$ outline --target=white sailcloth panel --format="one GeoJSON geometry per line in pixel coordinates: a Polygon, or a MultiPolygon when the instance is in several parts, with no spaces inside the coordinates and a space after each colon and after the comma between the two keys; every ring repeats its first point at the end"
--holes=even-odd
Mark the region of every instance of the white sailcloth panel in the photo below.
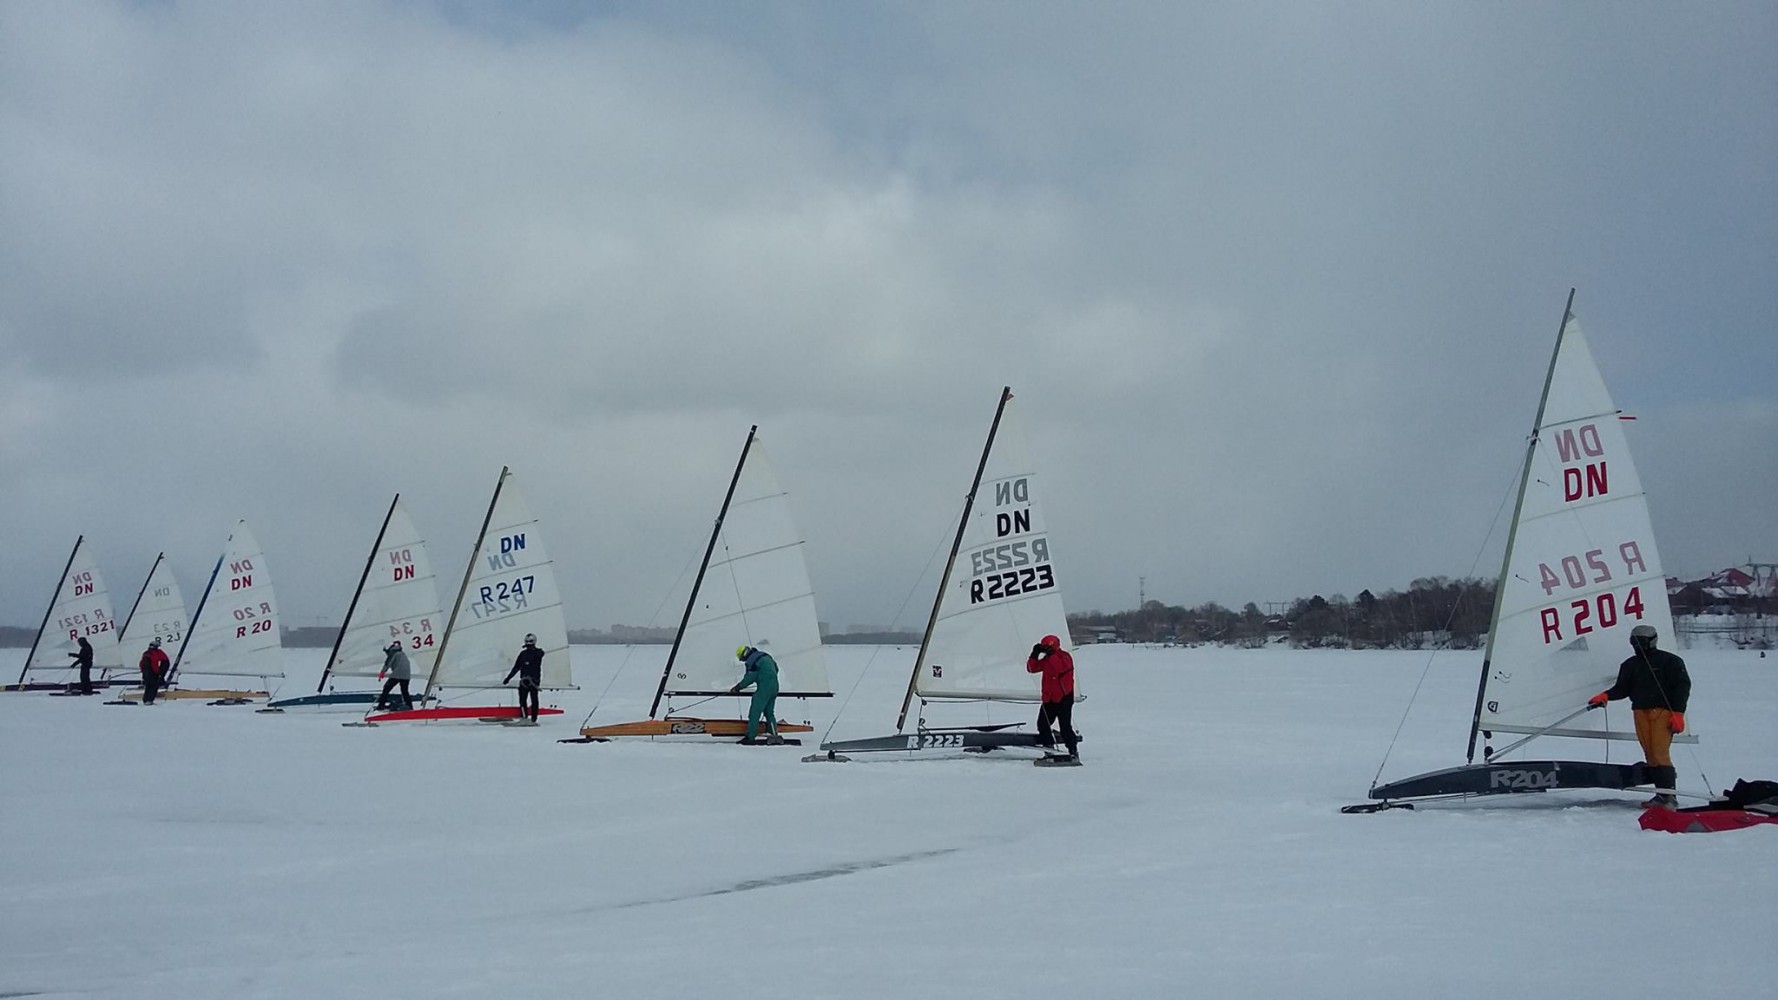
{"type": "Polygon", "coordinates": [[[230,536],[207,593],[178,658],[176,674],[180,679],[189,674],[271,677],[283,677],[279,613],[267,562],[259,545],[243,519],[230,536]]]}
{"type": "Polygon", "coordinates": [[[528,633],[534,633],[544,653],[542,687],[572,688],[572,676],[564,615],[552,565],[538,527],[511,473],[505,475],[485,533],[468,571],[468,585],[436,672],[437,687],[500,687],[528,633]]]}
{"type": "Polygon", "coordinates": [[[741,645],[753,645],[770,653],[779,667],[781,695],[831,693],[812,589],[806,568],[803,543],[792,518],[788,498],[773,472],[762,442],[754,438],[679,644],[667,688],[670,693],[723,692],[740,680],[742,669],[733,652],[741,645]]]}
{"type": "MultiPolygon", "coordinates": [[[[1587,698],[1614,683],[1619,664],[1632,654],[1628,635],[1636,624],[1654,625],[1667,648],[1674,644],[1671,614],[1644,494],[1630,455],[1624,428],[1577,323],[1570,320],[1556,361],[1518,521],[1513,530],[1511,561],[1497,591],[1501,604],[1496,633],[1490,637],[1481,729],[1520,733],[1540,731],[1585,705],[1587,698]]],[[[1634,738],[1629,713],[1598,711],[1579,716],[1550,735],[1634,738]],[[1616,732],[1604,732],[1609,719],[1616,732]]]]}
{"type": "Polygon", "coordinates": [[[330,673],[336,676],[375,677],[382,669],[385,647],[392,641],[400,641],[408,653],[414,677],[423,679],[430,674],[444,626],[434,575],[424,542],[400,499],[394,500],[378,548],[345,628],[330,673]]]}
{"type": "Polygon", "coordinates": [[[141,656],[153,639],[160,639],[164,650],[170,654],[176,653],[186,634],[188,623],[187,613],[181,590],[167,561],[163,557],[158,557],[129,620],[120,636],[121,653],[124,659],[123,673],[138,673],[141,656]]]}
{"type": "Polygon", "coordinates": [[[93,649],[95,670],[114,669],[121,664],[116,631],[117,627],[106,586],[90,547],[82,537],[77,543],[66,572],[61,581],[49,614],[27,667],[30,673],[72,670],[74,661],[71,655],[78,650],[78,638],[85,637],[93,649]]]}
{"type": "Polygon", "coordinates": [[[1056,635],[1069,647],[1065,613],[1043,514],[1037,498],[1035,475],[1017,415],[1017,400],[1008,400],[950,576],[946,582],[939,614],[914,688],[920,697],[1040,702],[1040,676],[1025,671],[1031,647],[1047,634],[1056,635]]]}

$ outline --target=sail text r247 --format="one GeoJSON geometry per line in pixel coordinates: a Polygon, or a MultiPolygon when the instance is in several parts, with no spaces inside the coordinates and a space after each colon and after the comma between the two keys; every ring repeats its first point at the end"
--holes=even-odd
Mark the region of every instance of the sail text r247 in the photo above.
{"type": "MultiPolygon", "coordinates": [[[[529,574],[516,576],[509,581],[496,581],[478,587],[477,602],[470,607],[477,620],[483,620],[526,609],[529,605],[526,595],[535,592],[535,577],[529,574]]],[[[494,572],[519,566],[515,554],[526,549],[526,536],[523,531],[498,538],[498,551],[485,555],[488,569],[494,572]]]]}
{"type": "Polygon", "coordinates": [[[994,541],[968,553],[971,568],[970,601],[972,605],[1054,588],[1056,584],[1046,534],[1033,534],[1028,477],[1022,476],[994,484],[994,509],[985,512],[993,517],[994,541]]]}

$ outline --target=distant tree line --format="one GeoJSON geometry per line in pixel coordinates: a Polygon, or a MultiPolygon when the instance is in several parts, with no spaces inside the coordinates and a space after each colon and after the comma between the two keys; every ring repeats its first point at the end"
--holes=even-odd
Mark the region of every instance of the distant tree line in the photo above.
{"type": "Polygon", "coordinates": [[[1297,648],[1420,649],[1434,646],[1465,649],[1478,648],[1490,624],[1494,582],[1475,579],[1453,580],[1440,576],[1415,579],[1406,591],[1386,590],[1379,594],[1366,588],[1353,600],[1341,594],[1300,598],[1279,614],[1267,614],[1251,601],[1237,611],[1213,602],[1188,609],[1150,600],[1139,609],[1107,614],[1096,611],[1068,616],[1075,641],[1171,642],[1184,644],[1213,643],[1258,647],[1282,636],[1297,648]]]}

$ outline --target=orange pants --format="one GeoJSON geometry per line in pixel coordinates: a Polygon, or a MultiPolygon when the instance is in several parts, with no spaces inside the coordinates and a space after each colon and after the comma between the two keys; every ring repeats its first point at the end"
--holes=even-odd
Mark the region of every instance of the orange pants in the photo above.
{"type": "Polygon", "coordinates": [[[1665,708],[1633,709],[1634,725],[1638,740],[1644,752],[1647,764],[1651,766],[1672,767],[1670,751],[1673,736],[1670,710],[1665,708]]]}

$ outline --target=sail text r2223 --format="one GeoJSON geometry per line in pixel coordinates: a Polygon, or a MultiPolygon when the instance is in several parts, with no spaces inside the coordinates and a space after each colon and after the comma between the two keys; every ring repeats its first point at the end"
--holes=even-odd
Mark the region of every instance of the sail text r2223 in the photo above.
{"type": "Polygon", "coordinates": [[[1056,584],[1045,534],[1033,534],[1028,478],[1019,477],[994,484],[995,505],[992,511],[994,541],[970,551],[970,601],[971,605],[1052,589],[1056,584]]]}

